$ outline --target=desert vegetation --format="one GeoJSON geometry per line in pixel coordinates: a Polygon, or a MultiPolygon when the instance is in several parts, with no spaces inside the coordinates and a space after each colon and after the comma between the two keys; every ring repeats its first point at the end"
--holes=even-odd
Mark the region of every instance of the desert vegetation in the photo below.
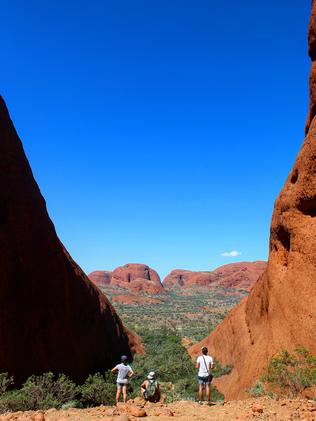
{"type": "MultiPolygon", "coordinates": [[[[82,385],[77,385],[73,381],[63,374],[56,376],[52,373],[46,373],[42,375],[29,377],[20,389],[11,389],[15,380],[6,373],[0,373],[0,412],[27,410],[36,410],[40,409],[77,407],[82,408],[100,405],[111,405],[115,404],[116,377],[109,371],[103,374],[99,373],[90,375],[82,385]]],[[[197,392],[196,369],[181,342],[182,338],[176,330],[170,330],[166,328],[153,330],[144,329],[138,331],[142,338],[146,350],[146,355],[136,355],[132,366],[135,374],[129,385],[129,397],[139,396],[140,386],[150,371],[154,370],[161,384],[161,388],[167,402],[183,399],[190,400],[195,400],[197,392]]],[[[222,367],[217,361],[213,376],[217,377],[229,373],[232,367],[228,366],[222,367]]],[[[212,400],[220,400],[224,397],[212,386],[212,400]]]]}
{"type": "Polygon", "coordinates": [[[270,359],[266,372],[261,376],[260,380],[257,380],[252,388],[248,391],[250,395],[256,397],[266,395],[277,397],[281,395],[291,398],[299,396],[306,390],[316,385],[316,357],[311,355],[310,351],[303,347],[299,347],[291,354],[288,350],[282,350],[281,352],[270,359]]]}

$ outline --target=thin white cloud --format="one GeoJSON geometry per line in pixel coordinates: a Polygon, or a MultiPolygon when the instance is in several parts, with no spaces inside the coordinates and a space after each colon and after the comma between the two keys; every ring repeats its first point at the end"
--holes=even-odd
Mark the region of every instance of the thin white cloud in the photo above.
{"type": "Polygon", "coordinates": [[[234,251],[226,252],[221,253],[221,256],[226,257],[236,257],[241,255],[242,253],[236,250],[232,250],[234,251]]]}

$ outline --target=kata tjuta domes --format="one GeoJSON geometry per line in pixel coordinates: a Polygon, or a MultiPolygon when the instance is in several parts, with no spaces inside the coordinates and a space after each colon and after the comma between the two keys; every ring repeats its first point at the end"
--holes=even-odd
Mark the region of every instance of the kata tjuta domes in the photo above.
{"type": "Polygon", "coordinates": [[[249,290],[266,268],[266,261],[255,261],[253,262],[238,262],[224,265],[219,267],[212,271],[194,271],[175,269],[168,274],[163,281],[163,286],[167,289],[182,288],[180,289],[192,288],[222,286],[228,288],[237,288],[249,290]]]}
{"type": "Polygon", "coordinates": [[[134,292],[143,292],[151,294],[159,294],[165,292],[159,276],[155,270],[144,264],[134,263],[129,263],[116,268],[113,272],[105,271],[94,271],[88,275],[90,280],[100,287],[108,285],[125,288],[134,292]]]}
{"type": "Polygon", "coordinates": [[[203,341],[190,349],[191,356],[195,356],[203,345],[207,345],[211,353],[224,364],[231,363],[234,367],[231,374],[223,377],[216,383],[228,400],[245,396],[245,389],[252,387],[266,367],[271,356],[283,349],[291,351],[301,344],[315,354],[316,350],[316,185],[316,122],[315,117],[316,75],[316,2],[313,1],[309,33],[309,51],[313,62],[310,80],[310,91],[311,103],[307,126],[307,135],[287,180],[275,203],[270,232],[269,260],[267,269],[254,286],[249,296],[233,309],[220,325],[203,341]]]}
{"type": "Polygon", "coordinates": [[[141,348],[137,337],[126,330],[109,301],[88,279],[77,264],[73,261],[59,240],[47,212],[45,202],[35,181],[18,136],[11,121],[4,100],[0,97],[0,282],[0,372],[9,372],[19,384],[30,375],[50,371],[67,374],[77,381],[81,381],[90,373],[101,372],[113,365],[122,352],[130,356],[134,350],[141,348]]]}

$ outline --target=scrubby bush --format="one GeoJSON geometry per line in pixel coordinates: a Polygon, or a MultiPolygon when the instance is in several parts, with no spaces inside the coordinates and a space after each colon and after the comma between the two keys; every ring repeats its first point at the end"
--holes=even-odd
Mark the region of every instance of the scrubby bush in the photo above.
{"type": "Polygon", "coordinates": [[[108,405],[112,405],[115,403],[116,387],[108,372],[105,377],[99,373],[93,374],[95,375],[90,375],[85,382],[81,387],[81,402],[86,406],[108,405]]]}
{"type": "MultiPolygon", "coordinates": [[[[20,390],[7,391],[3,387],[4,392],[0,394],[0,410],[3,411],[30,410],[47,409],[52,407],[59,408],[64,404],[75,399],[79,391],[78,387],[66,376],[62,374],[56,378],[52,373],[46,373],[40,376],[34,376],[29,377],[20,390]]],[[[13,381],[12,378],[10,383],[11,385],[13,381]]],[[[1,374],[0,378],[4,378],[1,374]]]]}
{"type": "Polygon", "coordinates": [[[7,372],[3,373],[0,373],[0,396],[4,394],[7,390],[9,387],[13,385],[14,381],[12,376],[9,376],[7,372]]]}
{"type": "Polygon", "coordinates": [[[280,392],[291,397],[299,395],[303,390],[316,384],[316,358],[310,354],[310,353],[304,346],[296,349],[294,354],[290,354],[287,350],[284,350],[279,354],[275,356],[270,360],[266,374],[262,376],[261,380],[267,383],[267,384],[271,390],[280,390],[280,392]]]}
{"type": "Polygon", "coordinates": [[[262,396],[266,394],[265,390],[264,385],[260,380],[257,380],[252,388],[245,390],[253,397],[258,397],[262,396]]]}
{"type": "Polygon", "coordinates": [[[39,376],[30,376],[23,385],[21,392],[23,394],[29,409],[37,410],[38,409],[45,409],[53,407],[59,408],[64,404],[75,399],[79,391],[77,386],[66,376],[62,374],[56,379],[53,373],[49,372],[39,376]]]}

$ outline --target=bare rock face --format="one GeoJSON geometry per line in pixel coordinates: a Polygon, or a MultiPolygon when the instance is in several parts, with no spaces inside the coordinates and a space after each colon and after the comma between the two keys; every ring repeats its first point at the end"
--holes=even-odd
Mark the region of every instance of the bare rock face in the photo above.
{"type": "Polygon", "coordinates": [[[252,262],[240,262],[224,265],[214,270],[214,273],[219,277],[218,281],[218,285],[231,288],[239,288],[247,290],[250,290],[257,280],[267,267],[267,262],[263,261],[256,261],[252,262]]]}
{"type": "Polygon", "coordinates": [[[45,202],[34,179],[20,140],[11,121],[4,100],[0,97],[0,275],[0,372],[8,372],[14,376],[17,384],[22,383],[29,375],[50,371],[67,374],[77,381],[83,381],[89,373],[101,372],[115,364],[122,353],[131,356],[133,350],[141,348],[138,338],[126,330],[109,301],[88,279],[81,269],[71,258],[59,240],[47,212],[45,202]]]}
{"type": "Polygon", "coordinates": [[[89,274],[88,277],[92,283],[99,287],[103,287],[110,284],[112,275],[112,273],[111,271],[107,271],[97,270],[99,271],[94,271],[89,274]]]}
{"type": "Polygon", "coordinates": [[[310,126],[316,114],[316,8],[315,1],[313,0],[312,5],[311,15],[308,33],[308,49],[310,57],[312,61],[309,82],[309,87],[310,99],[309,110],[306,122],[305,134],[307,134],[310,126]]]}
{"type": "Polygon", "coordinates": [[[216,282],[217,276],[213,272],[199,271],[192,271],[179,269],[175,269],[168,274],[163,281],[163,284],[166,289],[180,288],[201,287],[206,287],[216,282]]]}
{"type": "Polygon", "coordinates": [[[131,263],[117,268],[113,271],[110,285],[114,285],[119,286],[130,289],[135,292],[145,292],[155,294],[163,293],[164,289],[161,283],[160,278],[156,271],[155,271],[148,266],[143,264],[131,264],[131,263]]]}
{"type": "Polygon", "coordinates": [[[268,267],[251,291],[249,296],[233,309],[220,325],[203,341],[190,349],[191,356],[195,356],[203,345],[208,346],[211,354],[215,355],[222,363],[233,363],[234,369],[230,375],[222,377],[217,383],[227,399],[245,397],[245,389],[251,387],[266,367],[271,356],[283,349],[293,350],[298,346],[304,346],[316,355],[316,184],[316,124],[313,95],[315,95],[314,68],[316,53],[316,1],[313,1],[309,35],[309,49],[312,60],[310,123],[307,127],[307,135],[291,172],[275,203],[271,225],[268,267]]]}
{"type": "Polygon", "coordinates": [[[240,262],[228,264],[220,267],[212,271],[207,272],[203,271],[199,272],[175,269],[164,279],[163,284],[166,289],[183,288],[193,288],[215,286],[222,286],[232,288],[239,288],[249,290],[266,268],[267,263],[263,261],[257,261],[253,262],[240,262]]]}

